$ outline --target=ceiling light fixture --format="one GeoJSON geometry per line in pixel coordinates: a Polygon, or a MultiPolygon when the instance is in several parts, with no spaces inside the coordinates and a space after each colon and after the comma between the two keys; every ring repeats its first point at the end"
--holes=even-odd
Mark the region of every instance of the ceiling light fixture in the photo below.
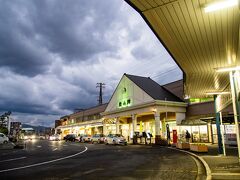
{"type": "Polygon", "coordinates": [[[225,72],[236,71],[240,70],[240,66],[235,66],[237,67],[228,67],[220,68],[216,68],[216,72],[225,72]]]}
{"type": "Polygon", "coordinates": [[[224,91],[222,92],[207,92],[206,95],[219,95],[230,94],[230,92],[224,91]]]}
{"type": "Polygon", "coordinates": [[[221,1],[210,4],[205,7],[204,10],[206,13],[215,11],[226,8],[231,7],[237,5],[238,5],[238,0],[223,0],[225,1],[221,1]]]}

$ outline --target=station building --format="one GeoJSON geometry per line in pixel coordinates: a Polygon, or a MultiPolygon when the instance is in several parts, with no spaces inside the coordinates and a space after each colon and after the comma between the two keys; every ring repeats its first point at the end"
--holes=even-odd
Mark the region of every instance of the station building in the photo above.
{"type": "Polygon", "coordinates": [[[95,134],[102,134],[103,132],[102,116],[101,113],[105,111],[107,104],[103,104],[98,106],[97,106],[86,109],[79,110],[69,115],[64,116],[60,118],[60,120],[55,120],[55,125],[56,133],[60,134],[62,138],[68,134],[77,134],[75,135],[84,134],[92,135],[95,134]]]}
{"type": "MultiPolygon", "coordinates": [[[[240,129],[239,125],[240,119],[240,111],[239,107],[240,95],[240,71],[239,30],[240,24],[239,1],[221,1],[211,0],[207,1],[195,0],[178,0],[160,1],[138,0],[125,0],[130,6],[138,12],[155,35],[171,56],[183,73],[184,91],[184,97],[190,99],[203,99],[208,95],[212,94],[214,101],[214,110],[215,114],[212,116],[206,115],[205,123],[216,123],[217,128],[218,148],[219,154],[224,154],[223,149],[223,133],[230,131],[235,131],[235,139],[237,139],[238,151],[238,156],[240,161],[240,129]],[[221,128],[220,124],[228,124],[232,122],[233,118],[235,126],[228,125],[226,129],[221,128]],[[232,108],[232,114],[229,118],[229,104],[232,108]]],[[[186,114],[190,116],[189,110],[193,108],[189,107],[186,114]]]]}
{"type": "MultiPolygon", "coordinates": [[[[140,136],[143,132],[153,135],[152,142],[160,138],[167,138],[167,127],[169,127],[171,141],[173,138],[173,130],[175,130],[179,141],[185,141],[185,133],[187,129],[192,134],[191,142],[208,142],[217,143],[217,131],[215,121],[214,103],[213,98],[191,99],[185,102],[183,98],[183,81],[181,80],[161,86],[150,78],[126,74],[124,74],[116,88],[109,102],[105,104],[93,107],[88,109],[80,110],[72,114],[61,117],[60,120],[56,121],[56,129],[63,137],[68,134],[73,133],[77,135],[82,134],[86,134],[90,135],[97,134],[105,134],[116,133],[121,134],[129,141],[131,141],[135,132],[139,132],[140,136]]],[[[235,131],[233,123],[232,108],[230,106],[222,112],[224,124],[225,134],[229,139],[228,143],[236,142],[236,136],[234,136],[235,131]]]]}

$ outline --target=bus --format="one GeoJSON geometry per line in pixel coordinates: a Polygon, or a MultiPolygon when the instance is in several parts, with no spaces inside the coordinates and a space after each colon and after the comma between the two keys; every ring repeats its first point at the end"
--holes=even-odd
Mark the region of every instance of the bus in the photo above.
{"type": "Polygon", "coordinates": [[[34,129],[32,128],[23,128],[22,127],[21,132],[22,139],[27,140],[37,139],[36,138],[36,133],[34,129]]]}

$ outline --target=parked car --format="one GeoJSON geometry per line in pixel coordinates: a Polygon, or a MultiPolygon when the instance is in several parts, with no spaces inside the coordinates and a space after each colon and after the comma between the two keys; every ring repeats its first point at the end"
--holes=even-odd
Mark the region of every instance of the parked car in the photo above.
{"type": "Polygon", "coordinates": [[[91,142],[91,137],[92,136],[88,135],[84,134],[86,135],[81,135],[80,141],[83,142],[91,142]]]}
{"type": "Polygon", "coordinates": [[[103,134],[94,134],[91,138],[91,142],[94,143],[94,142],[99,143],[104,143],[105,137],[103,134]]]}
{"type": "Polygon", "coordinates": [[[59,141],[60,140],[60,136],[57,134],[53,134],[55,135],[51,135],[49,138],[50,141],[59,141]]]}
{"type": "Polygon", "coordinates": [[[104,143],[107,144],[112,144],[117,145],[115,144],[123,145],[127,145],[127,141],[126,140],[122,135],[118,134],[110,134],[105,138],[104,143]]]}
{"type": "Polygon", "coordinates": [[[0,133],[0,144],[7,143],[9,142],[9,138],[3,133],[0,133]]]}
{"type": "Polygon", "coordinates": [[[69,141],[70,141],[74,142],[76,139],[76,135],[74,134],[69,134],[65,136],[64,139],[66,142],[69,141]]]}
{"type": "Polygon", "coordinates": [[[82,135],[78,135],[78,137],[77,135],[75,139],[77,142],[81,142],[82,137],[80,136],[82,135]]]}

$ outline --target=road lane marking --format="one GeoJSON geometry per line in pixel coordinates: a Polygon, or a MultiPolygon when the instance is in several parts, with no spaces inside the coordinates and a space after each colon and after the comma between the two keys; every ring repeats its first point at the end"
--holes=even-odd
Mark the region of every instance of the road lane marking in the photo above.
{"type": "Polygon", "coordinates": [[[223,173],[225,172],[221,173],[222,172],[218,173],[213,173],[211,174],[217,176],[215,175],[220,175],[223,176],[221,175],[228,176],[240,176],[240,173],[227,173],[229,172],[223,173]]]}
{"type": "Polygon", "coordinates": [[[55,151],[59,148],[55,148],[55,149],[52,150],[55,151]]]}
{"type": "Polygon", "coordinates": [[[193,173],[197,173],[197,171],[192,170],[188,171],[184,170],[170,169],[164,169],[166,170],[162,169],[140,169],[135,171],[139,171],[143,172],[141,171],[152,172],[156,171],[165,172],[177,172],[181,173],[184,172],[193,173]]]}
{"type": "Polygon", "coordinates": [[[36,147],[40,148],[43,147],[39,145],[36,147]]]}
{"type": "Polygon", "coordinates": [[[105,169],[102,168],[96,168],[98,169],[94,169],[83,172],[83,174],[86,174],[84,175],[92,173],[96,171],[100,171],[105,169]]]}
{"type": "Polygon", "coordinates": [[[7,162],[16,160],[25,159],[27,157],[18,157],[20,158],[16,158],[4,160],[0,161],[1,162],[7,162]]]}
{"type": "Polygon", "coordinates": [[[20,167],[7,169],[3,170],[0,170],[0,173],[5,172],[7,172],[17,170],[29,168],[38,166],[48,164],[59,161],[71,158],[81,154],[87,151],[88,149],[85,145],[85,150],[82,151],[75,154],[60,158],[54,160],[48,161],[43,162],[30,165],[20,167]]]}

